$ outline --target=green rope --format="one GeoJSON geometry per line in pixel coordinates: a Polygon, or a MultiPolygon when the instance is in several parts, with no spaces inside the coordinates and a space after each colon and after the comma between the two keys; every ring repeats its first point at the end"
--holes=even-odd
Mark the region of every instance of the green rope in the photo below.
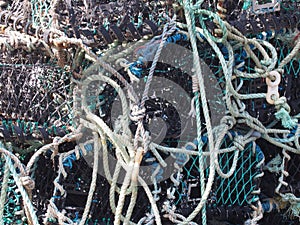
{"type": "Polygon", "coordinates": [[[276,119],[281,120],[282,126],[286,128],[290,129],[294,128],[297,124],[297,119],[292,119],[288,112],[283,108],[280,109],[280,110],[275,113],[275,115],[276,119]]]}

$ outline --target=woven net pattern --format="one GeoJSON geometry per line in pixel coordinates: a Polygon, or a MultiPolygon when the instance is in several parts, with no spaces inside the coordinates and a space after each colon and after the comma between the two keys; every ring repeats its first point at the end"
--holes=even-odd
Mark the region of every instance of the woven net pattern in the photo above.
{"type": "Polygon", "coordinates": [[[293,0],[270,1],[230,0],[207,1],[177,0],[154,1],[136,0],[123,1],[89,0],[77,1],[41,0],[0,1],[0,185],[0,224],[50,225],[147,224],[165,225],[178,224],[225,224],[298,224],[300,215],[299,117],[300,109],[300,64],[299,1],[293,0]]]}

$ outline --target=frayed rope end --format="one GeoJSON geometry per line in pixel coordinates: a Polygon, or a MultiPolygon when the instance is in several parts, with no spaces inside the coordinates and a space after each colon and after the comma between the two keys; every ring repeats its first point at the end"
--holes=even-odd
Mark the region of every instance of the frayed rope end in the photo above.
{"type": "Polygon", "coordinates": [[[275,114],[276,119],[281,120],[282,126],[286,128],[291,129],[297,125],[297,119],[292,119],[288,112],[283,108],[282,108],[277,112],[275,114]]]}

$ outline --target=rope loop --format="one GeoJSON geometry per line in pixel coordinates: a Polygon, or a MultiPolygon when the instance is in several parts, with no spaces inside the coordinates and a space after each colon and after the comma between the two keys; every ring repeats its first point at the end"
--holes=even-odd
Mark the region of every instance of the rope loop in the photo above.
{"type": "Polygon", "coordinates": [[[207,39],[208,38],[217,43],[222,43],[227,39],[228,33],[227,29],[224,22],[217,14],[207,10],[201,9],[195,11],[196,14],[199,14],[199,18],[200,24],[203,30],[203,32],[207,39]],[[217,26],[219,26],[222,32],[221,34],[220,32],[220,37],[216,37],[209,32],[206,25],[204,20],[203,15],[208,15],[208,16],[213,18],[214,24],[215,22],[217,26]]]}
{"type": "Polygon", "coordinates": [[[282,108],[283,108],[289,113],[291,109],[290,110],[290,106],[287,104],[287,100],[286,97],[282,96],[282,97],[274,99],[275,107],[278,110],[282,108]]]}
{"type": "Polygon", "coordinates": [[[236,148],[241,151],[243,151],[245,148],[245,143],[244,139],[242,135],[238,135],[234,137],[233,143],[236,148]]]}
{"type": "Polygon", "coordinates": [[[236,121],[234,117],[230,116],[225,116],[221,119],[220,123],[223,124],[227,125],[228,126],[228,130],[232,129],[233,127],[236,123],[236,121]]]}

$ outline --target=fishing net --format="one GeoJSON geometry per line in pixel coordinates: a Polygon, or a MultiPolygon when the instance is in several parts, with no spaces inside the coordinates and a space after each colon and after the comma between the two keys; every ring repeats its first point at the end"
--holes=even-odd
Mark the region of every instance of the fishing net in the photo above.
{"type": "Polygon", "coordinates": [[[1,198],[3,198],[6,194],[8,198],[7,200],[3,206],[1,218],[3,218],[3,223],[5,224],[9,224],[14,222],[17,224],[23,224],[24,220],[21,219],[23,219],[23,215],[21,198],[21,194],[18,192],[17,187],[14,181],[12,176],[7,171],[9,170],[8,165],[5,164],[5,160],[1,159],[1,183],[2,191],[1,198]]]}
{"type": "Polygon", "coordinates": [[[298,120],[300,111],[299,93],[299,2],[290,0],[274,1],[193,1],[187,0],[145,1],[139,0],[121,1],[21,1],[0,1],[0,142],[0,181],[1,185],[0,208],[0,224],[80,224],[158,224],[299,224],[300,201],[299,134],[298,120]]]}
{"type": "Polygon", "coordinates": [[[71,104],[72,94],[72,88],[70,82],[70,75],[61,68],[50,62],[43,62],[42,57],[37,51],[35,57],[28,59],[29,55],[21,51],[15,51],[15,52],[3,55],[0,72],[1,76],[1,132],[3,141],[13,143],[15,151],[24,154],[34,151],[36,148],[52,141],[53,137],[58,136],[64,136],[68,131],[68,127],[72,126],[72,108],[71,104]]]}

